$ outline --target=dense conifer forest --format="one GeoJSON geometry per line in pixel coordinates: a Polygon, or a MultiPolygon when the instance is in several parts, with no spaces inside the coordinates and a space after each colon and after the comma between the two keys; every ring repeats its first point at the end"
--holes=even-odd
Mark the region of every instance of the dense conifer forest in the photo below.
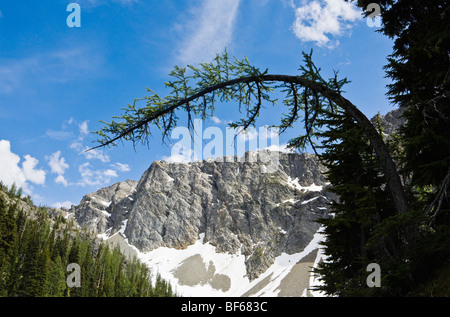
{"type": "Polygon", "coordinates": [[[168,297],[176,296],[170,284],[157,275],[153,284],[150,270],[136,258],[130,259],[122,254],[118,247],[114,248],[77,227],[71,218],[66,219],[61,215],[50,215],[47,208],[33,206],[29,197],[23,198],[21,190],[12,185],[11,189],[1,184],[0,189],[0,296],[5,297],[168,297]]]}

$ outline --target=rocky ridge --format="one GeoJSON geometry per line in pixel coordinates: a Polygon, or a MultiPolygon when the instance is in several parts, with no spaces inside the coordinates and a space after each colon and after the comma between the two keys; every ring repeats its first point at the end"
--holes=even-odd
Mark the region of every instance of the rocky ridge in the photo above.
{"type": "MultiPolygon", "coordinates": [[[[314,155],[276,152],[275,160],[261,159],[273,156],[273,152],[247,152],[243,157],[231,157],[192,162],[187,164],[159,161],[153,162],[138,181],[127,180],[86,195],[78,206],[73,206],[68,212],[79,224],[112,243],[117,244],[128,254],[137,255],[149,265],[162,271],[180,287],[188,285],[188,294],[194,290],[189,287],[205,286],[208,296],[214,290],[220,290],[219,294],[231,294],[239,296],[274,294],[278,296],[309,296],[308,286],[310,282],[315,283],[314,278],[308,281],[309,271],[322,257],[319,245],[324,238],[321,234],[316,219],[328,216],[328,203],[337,198],[327,191],[327,184],[324,177],[325,169],[314,155]],[[242,267],[246,273],[241,274],[242,267]]],[[[386,139],[404,122],[401,110],[397,109],[382,116],[372,118],[371,122],[376,126],[381,125],[386,139]]]]}
{"type": "Polygon", "coordinates": [[[320,226],[314,221],[328,214],[328,203],[332,198],[325,188],[324,168],[314,155],[277,152],[276,169],[272,174],[264,172],[271,163],[257,158],[265,152],[248,152],[242,157],[191,162],[187,164],[154,161],[138,182],[129,180],[101,189],[94,193],[86,195],[78,206],[73,206],[69,211],[81,226],[105,237],[111,237],[120,234],[128,243],[142,252],[149,252],[161,247],[184,249],[198,241],[202,233],[204,242],[215,246],[218,252],[244,255],[247,275],[250,280],[255,279],[273,263],[275,258],[283,253],[290,254],[301,252],[312,239],[320,226]]]}

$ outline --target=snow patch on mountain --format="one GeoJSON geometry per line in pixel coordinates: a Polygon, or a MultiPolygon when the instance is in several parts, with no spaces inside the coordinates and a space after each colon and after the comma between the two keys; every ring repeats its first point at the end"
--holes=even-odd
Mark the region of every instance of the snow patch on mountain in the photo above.
{"type": "MultiPolygon", "coordinates": [[[[161,247],[149,252],[141,252],[135,247],[127,243],[128,247],[133,249],[138,259],[147,265],[153,273],[153,279],[158,274],[175,286],[178,295],[188,297],[232,297],[249,296],[260,297],[293,296],[299,297],[306,296],[323,296],[323,293],[310,289],[320,284],[311,271],[322,259],[323,255],[319,244],[325,239],[320,229],[303,251],[295,254],[288,254],[284,253],[277,257],[272,265],[256,279],[252,281],[247,277],[245,261],[245,256],[240,252],[234,254],[217,252],[216,247],[204,241],[204,233],[200,234],[199,239],[193,244],[182,250],[165,247],[161,247]]],[[[116,238],[120,236],[127,242],[122,232],[118,232],[107,239],[116,238]]]]}

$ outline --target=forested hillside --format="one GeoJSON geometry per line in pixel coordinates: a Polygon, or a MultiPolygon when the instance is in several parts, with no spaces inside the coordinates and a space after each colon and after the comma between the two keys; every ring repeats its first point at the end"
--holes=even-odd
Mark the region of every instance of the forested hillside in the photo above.
{"type": "Polygon", "coordinates": [[[61,215],[50,217],[46,208],[33,206],[29,198],[21,198],[21,190],[14,187],[9,189],[1,184],[0,189],[0,296],[63,297],[166,297],[175,295],[171,287],[167,282],[156,276],[156,282],[152,284],[151,273],[146,266],[135,259],[128,259],[116,248],[112,248],[76,226],[71,219],[66,219],[61,215]]]}

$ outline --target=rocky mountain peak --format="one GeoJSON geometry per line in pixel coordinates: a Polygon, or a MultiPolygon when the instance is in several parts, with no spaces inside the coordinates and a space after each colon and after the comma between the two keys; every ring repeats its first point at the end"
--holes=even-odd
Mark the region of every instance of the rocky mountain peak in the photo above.
{"type": "Polygon", "coordinates": [[[162,247],[183,249],[195,243],[199,238],[200,234],[204,234],[204,241],[216,247],[218,252],[245,255],[248,278],[255,278],[272,264],[275,257],[283,253],[294,253],[302,251],[312,238],[319,226],[314,220],[327,215],[327,204],[331,195],[325,191],[324,169],[314,155],[277,152],[277,170],[272,173],[264,172],[273,161],[251,160],[250,156],[262,153],[247,153],[241,158],[219,158],[215,160],[196,161],[187,164],[154,161],[139,181],[127,181],[115,184],[84,197],[79,206],[74,206],[71,210],[79,224],[99,234],[113,235],[119,231],[128,242],[142,252],[147,252],[162,247]]]}
{"type": "MultiPolygon", "coordinates": [[[[337,198],[327,191],[327,185],[324,175],[325,169],[315,155],[278,152],[259,151],[246,153],[243,157],[235,156],[185,163],[153,162],[138,181],[127,180],[86,195],[78,206],[73,206],[69,211],[81,226],[87,228],[112,243],[116,243],[125,248],[127,253],[140,256],[148,265],[162,271],[180,287],[200,285],[231,294],[243,295],[277,293],[292,296],[304,295],[308,286],[309,270],[321,257],[318,244],[322,237],[316,220],[328,216],[329,202],[337,198]],[[272,288],[276,280],[280,288],[272,288]],[[243,266],[245,273],[240,273],[243,266]]],[[[396,130],[403,120],[399,109],[380,117],[384,133],[389,135],[396,130]]],[[[376,116],[371,122],[378,124],[376,116]]]]}

